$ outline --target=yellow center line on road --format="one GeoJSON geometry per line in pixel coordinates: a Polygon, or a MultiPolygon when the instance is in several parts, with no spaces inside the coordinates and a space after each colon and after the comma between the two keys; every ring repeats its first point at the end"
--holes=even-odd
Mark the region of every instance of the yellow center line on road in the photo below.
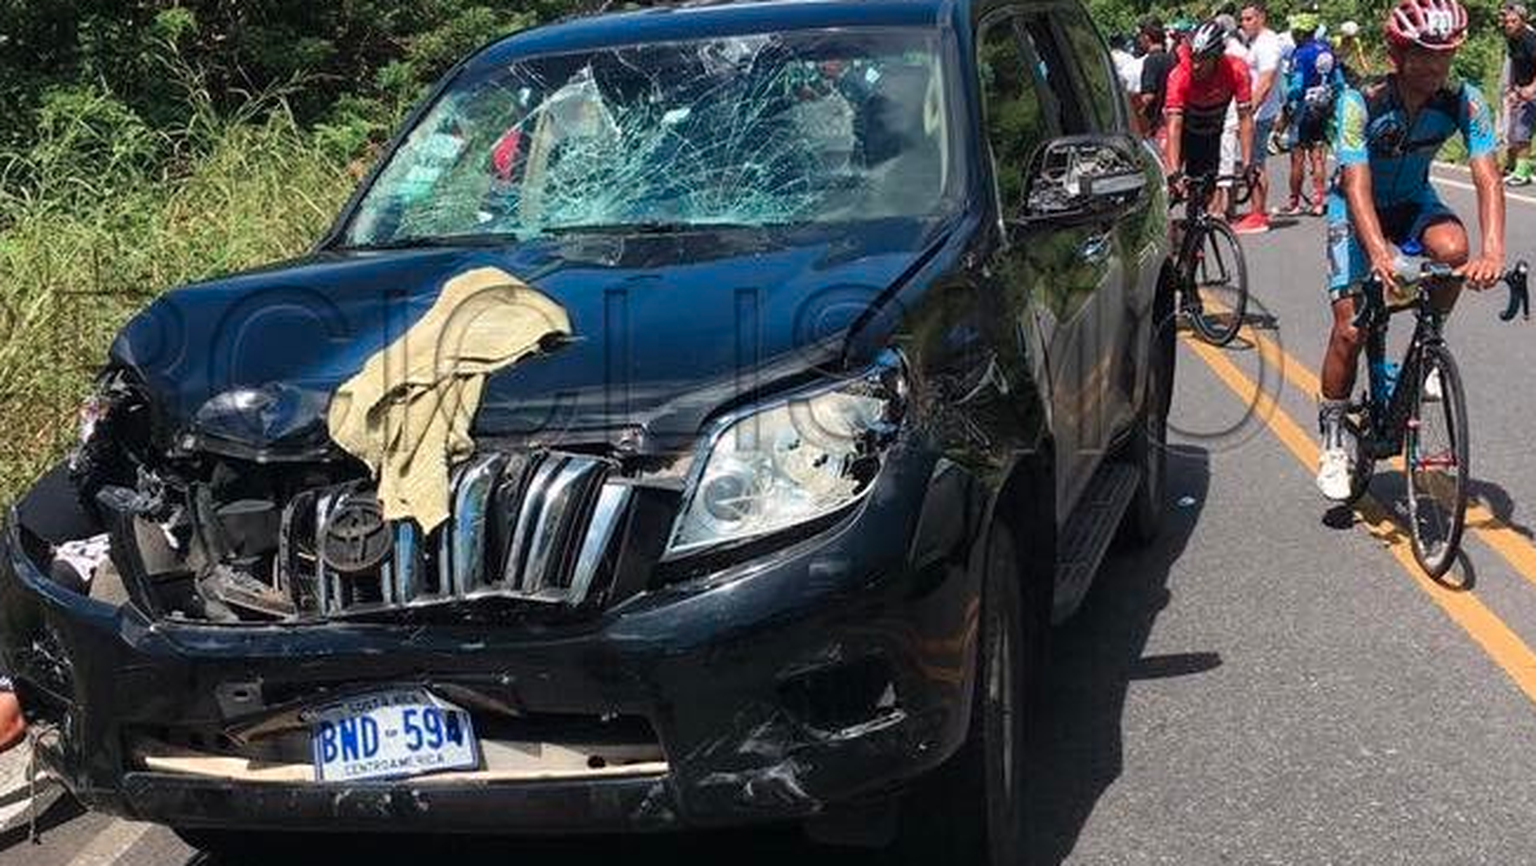
{"type": "MultiPolygon", "coordinates": [[[[1536,545],[1474,498],[1470,498],[1467,510],[1467,526],[1477,538],[1498,553],[1523,579],[1536,587],[1536,545]]],[[[1308,398],[1315,400],[1321,389],[1319,378],[1310,369],[1281,348],[1273,339],[1256,334],[1251,327],[1245,327],[1242,333],[1257,346],[1265,362],[1279,367],[1283,377],[1308,398]]],[[[1397,469],[1403,469],[1399,459],[1394,464],[1397,469]]]]}
{"type": "MultiPolygon", "coordinates": [[[[1532,702],[1536,702],[1536,654],[1495,614],[1469,593],[1447,589],[1424,576],[1412,554],[1409,540],[1385,508],[1368,495],[1355,506],[1372,537],[1380,539],[1412,580],[1459,626],[1470,636],[1532,702]]],[[[1309,470],[1317,464],[1317,447],[1289,415],[1279,408],[1270,394],[1260,392],[1258,385],[1226,357],[1222,351],[1190,337],[1186,343],[1233,393],[1245,401],[1258,394],[1255,416],[1261,418],[1282,444],[1309,470]]]]}

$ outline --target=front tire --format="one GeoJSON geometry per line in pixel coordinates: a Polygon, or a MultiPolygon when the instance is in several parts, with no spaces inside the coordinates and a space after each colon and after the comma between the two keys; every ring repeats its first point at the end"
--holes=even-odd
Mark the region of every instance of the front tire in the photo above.
{"type": "Polygon", "coordinates": [[[1171,405],[1177,358],[1176,332],[1171,291],[1161,290],[1154,305],[1153,330],[1144,399],[1127,451],[1130,462],[1137,468],[1140,480],[1136,494],[1127,510],[1121,526],[1122,541],[1139,548],[1151,544],[1160,534],[1166,510],[1167,482],[1167,421],[1171,405]]]}
{"type": "Polygon", "coordinates": [[[1404,441],[1404,467],[1407,478],[1408,508],[1414,556],[1429,577],[1439,580],[1456,560],[1464,528],[1470,463],[1465,398],[1455,361],[1443,346],[1426,346],[1420,358],[1412,411],[1404,441]],[[1424,384],[1432,372],[1438,374],[1441,395],[1439,401],[1424,400],[1424,384]]]}
{"type": "Polygon", "coordinates": [[[1195,257],[1184,275],[1184,288],[1191,296],[1186,298],[1185,307],[1192,328],[1207,342],[1218,347],[1226,346],[1235,338],[1245,319],[1248,302],[1248,278],[1244,254],[1236,235],[1226,223],[1213,220],[1205,224],[1195,252],[1195,257]]]}
{"type": "Polygon", "coordinates": [[[909,810],[902,822],[904,861],[916,864],[946,862],[995,866],[1019,866],[1027,861],[1026,758],[1033,701],[1029,700],[1043,665],[1044,631],[1048,626],[1038,588],[1021,567],[1014,531],[999,521],[990,531],[969,731],[966,742],[954,756],[904,802],[909,810]]]}

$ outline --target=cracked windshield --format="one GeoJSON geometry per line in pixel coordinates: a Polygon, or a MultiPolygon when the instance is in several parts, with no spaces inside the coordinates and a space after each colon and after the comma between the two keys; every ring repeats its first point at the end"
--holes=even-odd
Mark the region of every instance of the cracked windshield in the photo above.
{"type": "Polygon", "coordinates": [[[398,245],[466,237],[527,237],[565,230],[641,230],[790,225],[932,215],[942,209],[956,168],[946,134],[944,78],[931,34],[882,31],[853,34],[815,31],[659,44],[532,58],[492,72],[462,75],[415,127],[364,199],[346,237],[350,246],[398,245]]]}

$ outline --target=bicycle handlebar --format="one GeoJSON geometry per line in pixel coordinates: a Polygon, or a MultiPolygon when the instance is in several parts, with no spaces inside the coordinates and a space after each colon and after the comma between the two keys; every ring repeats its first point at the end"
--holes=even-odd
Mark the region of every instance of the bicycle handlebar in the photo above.
{"type": "Polygon", "coordinates": [[[1175,187],[1170,198],[1170,206],[1194,198],[1193,191],[1200,191],[1199,199],[1203,200],[1207,198],[1211,190],[1223,183],[1228,183],[1232,185],[1233,204],[1238,205],[1246,203],[1251,197],[1253,189],[1251,178],[1248,174],[1223,174],[1208,173],[1202,175],[1187,177],[1185,191],[1181,192],[1175,187]],[[1241,194],[1235,191],[1241,188],[1241,194]]]}
{"type": "MultiPolygon", "coordinates": [[[[1528,283],[1530,266],[1522,259],[1506,271],[1498,280],[1509,288],[1509,299],[1505,309],[1498,314],[1501,321],[1511,322],[1519,313],[1528,321],[1530,304],[1528,283]]],[[[1351,324],[1357,329],[1378,325],[1387,313],[1381,279],[1373,274],[1362,286],[1363,304],[1359,302],[1351,324]]],[[[1396,275],[1399,282],[1406,286],[1417,286],[1426,282],[1439,283],[1462,282],[1465,278],[1457,274],[1453,266],[1435,261],[1410,260],[1418,268],[1400,267],[1396,275]]]]}
{"type": "Polygon", "coordinates": [[[1499,314],[1500,321],[1511,322],[1519,313],[1526,322],[1530,319],[1530,300],[1528,283],[1529,269],[1528,263],[1522,260],[1504,277],[1510,291],[1509,300],[1505,310],[1499,314]]]}

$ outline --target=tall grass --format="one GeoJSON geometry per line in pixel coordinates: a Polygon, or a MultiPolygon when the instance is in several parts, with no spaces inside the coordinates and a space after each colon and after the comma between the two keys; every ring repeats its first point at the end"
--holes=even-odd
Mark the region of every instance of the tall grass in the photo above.
{"type": "Polygon", "coordinates": [[[24,152],[0,153],[0,498],[10,499],[73,444],[76,409],[118,328],[157,293],[180,284],[302,253],[327,225],[354,183],[344,156],[326,149],[314,135],[299,128],[279,97],[254,97],[234,116],[215,114],[204,94],[190,89],[191,119],[176,130],[153,130],[109,94],[88,88],[52,94],[40,114],[36,142],[24,152]]]}

